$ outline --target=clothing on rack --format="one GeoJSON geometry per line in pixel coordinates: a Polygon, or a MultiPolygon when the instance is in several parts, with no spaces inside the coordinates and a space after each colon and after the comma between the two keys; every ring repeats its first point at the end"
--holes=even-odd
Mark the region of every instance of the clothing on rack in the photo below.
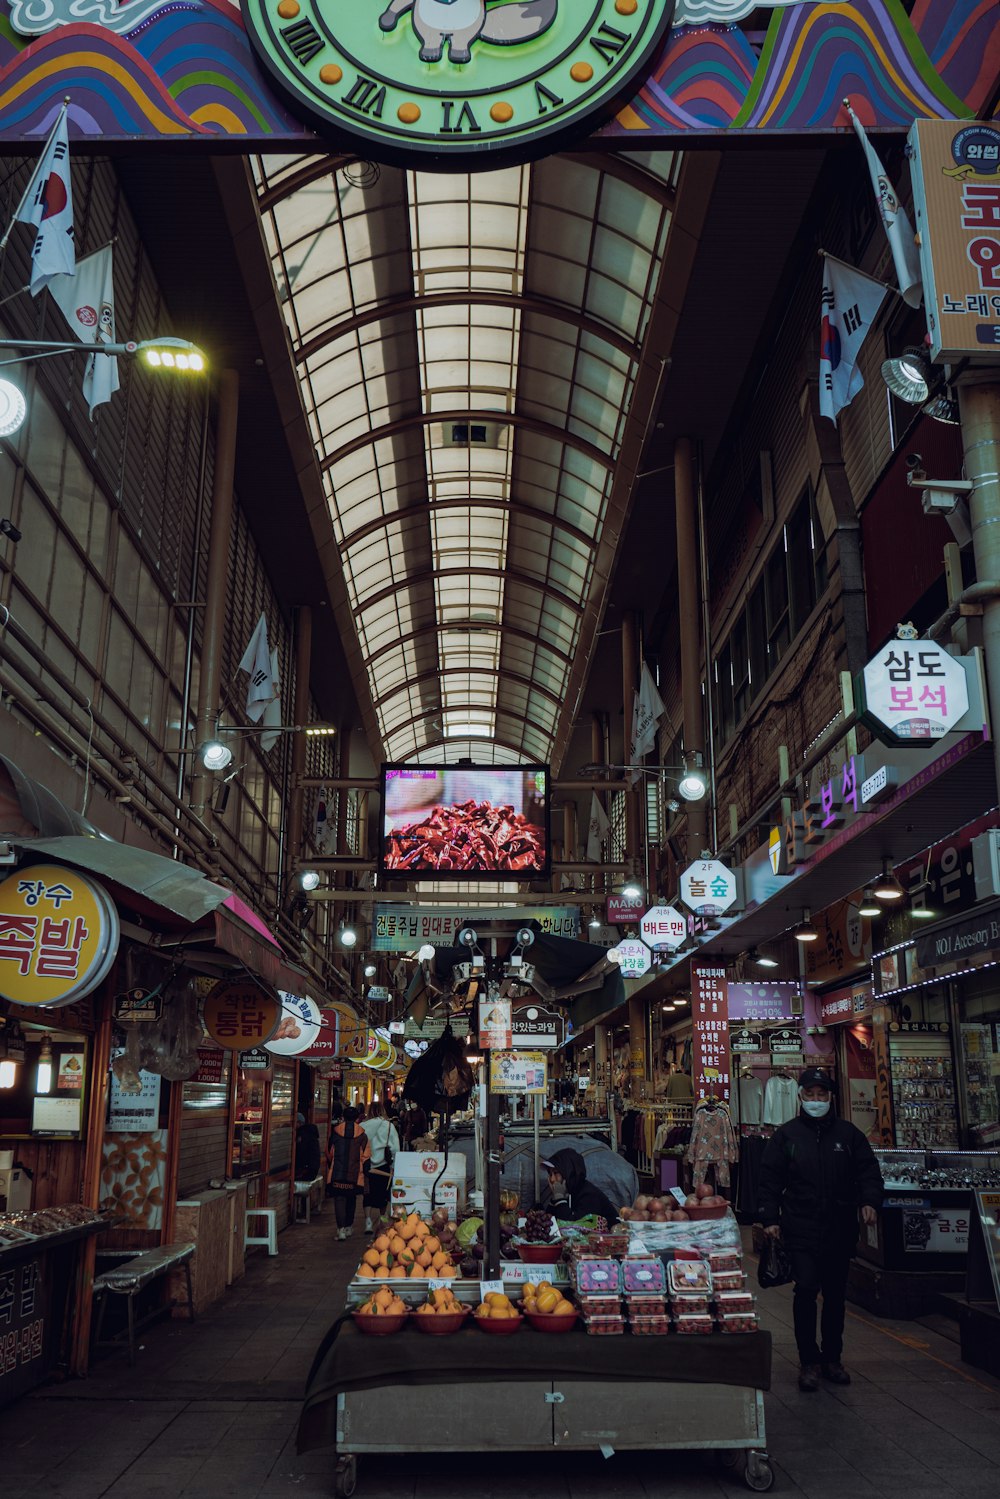
{"type": "Polygon", "coordinates": [[[714,1168],[716,1185],[729,1187],[730,1181],[730,1165],[738,1159],[739,1149],[729,1110],[726,1104],[713,1099],[701,1102],[694,1113],[691,1138],[685,1158],[693,1167],[693,1181],[695,1188],[704,1182],[709,1171],[714,1168]]]}
{"type": "Polygon", "coordinates": [[[799,1111],[798,1086],[794,1078],[776,1072],[768,1080],[764,1094],[763,1123],[771,1125],[779,1126],[796,1117],[799,1111]]]}
{"type": "Polygon", "coordinates": [[[757,1134],[750,1134],[741,1136],[740,1145],[740,1176],[737,1200],[737,1209],[740,1214],[755,1220],[758,1213],[759,1186],[761,1162],[768,1137],[757,1134]]]}
{"type": "Polygon", "coordinates": [[[738,1075],[734,1078],[731,1088],[731,1115],[735,1125],[760,1125],[763,1121],[764,1086],[762,1080],[751,1074],[747,1076],[738,1075]]]}

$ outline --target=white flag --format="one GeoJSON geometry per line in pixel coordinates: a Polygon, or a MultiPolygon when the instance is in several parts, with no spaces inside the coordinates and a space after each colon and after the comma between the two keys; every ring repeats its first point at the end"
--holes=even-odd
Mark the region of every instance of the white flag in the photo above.
{"type": "Polygon", "coordinates": [[[279,674],[279,663],[277,651],[270,651],[271,676],[275,694],[274,698],[265,705],[262,722],[265,729],[271,729],[275,731],[262,733],[260,741],[262,751],[268,753],[274,746],[281,735],[276,731],[281,722],[281,708],[279,674]]]}
{"type": "Polygon", "coordinates": [[[602,855],[602,843],[608,840],[610,833],[610,821],[595,791],[592,796],[586,851],[586,857],[588,861],[600,863],[602,855]]]}
{"type": "Polygon", "coordinates": [[[73,209],[66,110],[64,106],[57,118],[12,221],[34,225],[38,230],[32,252],[31,293],[35,297],[54,276],[74,275],[76,267],[73,233],[73,209]]]}
{"type": "Polygon", "coordinates": [[[923,292],[918,252],[911,223],[860,120],[845,100],[853,124],[864,151],[879,209],[891,251],[901,296],[908,305],[915,308],[920,306],[923,292]]]}
{"type": "MultiPolygon", "coordinates": [[[[665,710],[648,665],[643,661],[639,689],[634,699],[630,750],[629,757],[630,764],[636,765],[643,757],[655,748],[657,725],[665,710]]],[[[631,779],[634,783],[640,772],[632,771],[631,779]]]]}
{"type": "Polygon", "coordinates": [[[267,705],[277,697],[277,688],[272,671],[272,656],[268,644],[266,618],[262,613],[237,669],[247,672],[250,678],[247,691],[246,716],[252,722],[260,722],[267,705]]]}
{"type": "MultiPolygon", "coordinates": [[[[74,334],[84,343],[116,343],[114,303],[113,266],[111,245],[83,259],[77,264],[75,275],[54,276],[49,282],[49,290],[74,334]]],[[[95,407],[107,402],[120,387],[117,356],[95,354],[87,357],[82,385],[92,418],[95,407]]]]}
{"type": "Polygon", "coordinates": [[[836,423],[838,413],[852,401],[865,382],[856,362],[862,345],[887,292],[884,286],[827,255],[824,260],[820,359],[820,413],[836,423]]]}

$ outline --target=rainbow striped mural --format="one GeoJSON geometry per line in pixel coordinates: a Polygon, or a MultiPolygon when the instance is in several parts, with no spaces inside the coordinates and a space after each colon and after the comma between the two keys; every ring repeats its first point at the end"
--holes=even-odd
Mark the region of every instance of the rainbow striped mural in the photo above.
{"type": "MultiPolygon", "coordinates": [[[[842,4],[804,3],[773,10],[765,32],[759,29],[766,4],[740,24],[676,27],[658,63],[639,95],[600,134],[637,145],[688,136],[762,132],[801,135],[849,128],[841,101],[846,94],[869,129],[903,131],[916,117],[956,117],[1000,114],[1000,6],[996,0],[916,0],[907,12],[900,0],[856,0],[842,4]]],[[[71,133],[77,140],[101,143],[189,136],[238,138],[248,149],[311,148],[316,138],[278,100],[252,54],[237,6],[225,0],[68,0],[0,0],[0,137],[9,144],[45,135],[62,98],[69,95],[71,133]],[[11,12],[45,13],[46,6],[67,18],[31,40],[13,29],[11,12]],[[77,22],[77,13],[99,18],[77,22]]]]}

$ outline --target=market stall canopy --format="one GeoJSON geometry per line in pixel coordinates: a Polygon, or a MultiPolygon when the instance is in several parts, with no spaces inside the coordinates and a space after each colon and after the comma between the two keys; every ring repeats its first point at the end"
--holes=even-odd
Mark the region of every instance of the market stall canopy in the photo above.
{"type": "Polygon", "coordinates": [[[34,836],[44,838],[66,835],[88,835],[96,838],[103,836],[83,817],[68,806],[50,790],[28,776],[8,757],[0,756],[0,837],[34,836]]]}

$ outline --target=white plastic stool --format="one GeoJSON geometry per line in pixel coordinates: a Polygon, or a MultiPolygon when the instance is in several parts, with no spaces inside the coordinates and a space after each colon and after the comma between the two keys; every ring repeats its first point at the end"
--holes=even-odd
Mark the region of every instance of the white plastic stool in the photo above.
{"type": "Polygon", "coordinates": [[[244,1249],[253,1246],[263,1246],[267,1248],[269,1256],[276,1256],[278,1252],[277,1243],[276,1210],[268,1208],[246,1209],[245,1218],[244,1249]],[[251,1236],[249,1232],[250,1220],[255,1218],[263,1218],[267,1220],[267,1231],[265,1237],[251,1236]]]}

